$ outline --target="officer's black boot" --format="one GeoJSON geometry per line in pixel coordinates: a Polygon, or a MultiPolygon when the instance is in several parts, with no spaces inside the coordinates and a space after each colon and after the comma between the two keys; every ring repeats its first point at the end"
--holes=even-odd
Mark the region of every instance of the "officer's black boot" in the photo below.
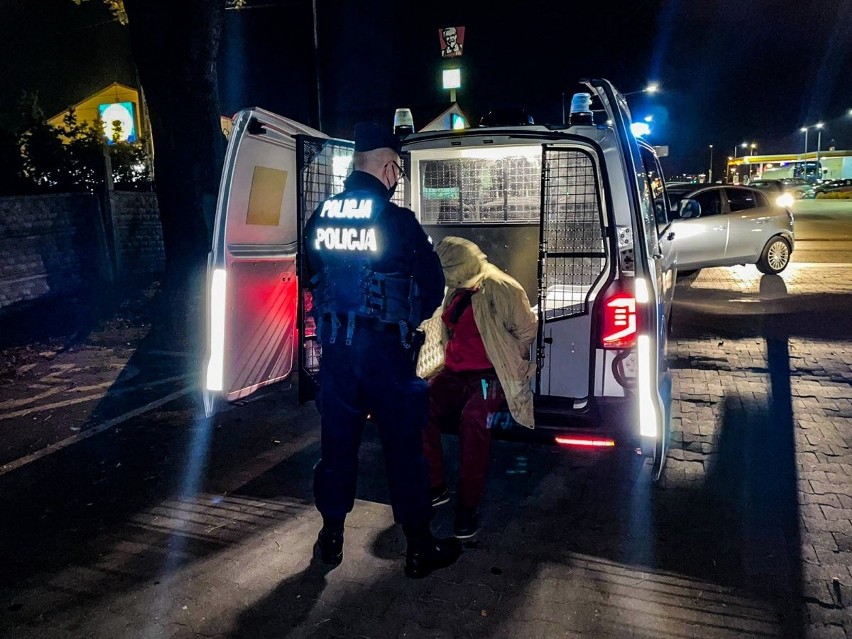
{"type": "Polygon", "coordinates": [[[323,526],[319,533],[314,549],[315,556],[325,564],[332,566],[337,566],[342,562],[343,556],[344,524],[343,520],[334,520],[324,518],[323,526]]]}
{"type": "Polygon", "coordinates": [[[420,578],[425,577],[435,570],[447,567],[454,563],[463,550],[460,541],[454,538],[439,539],[434,537],[431,532],[428,524],[416,527],[403,527],[408,541],[405,569],[405,574],[411,578],[420,578]]]}

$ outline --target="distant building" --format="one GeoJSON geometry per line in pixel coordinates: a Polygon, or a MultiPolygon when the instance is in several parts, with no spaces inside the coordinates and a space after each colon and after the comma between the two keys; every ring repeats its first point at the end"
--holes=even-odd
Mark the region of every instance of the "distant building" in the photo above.
{"type": "Polygon", "coordinates": [[[454,103],[425,126],[420,129],[420,131],[436,131],[466,128],[470,127],[469,120],[457,103],[454,103]]]}
{"type": "MultiPolygon", "coordinates": [[[[141,103],[139,90],[119,83],[112,83],[69,107],[74,109],[78,122],[94,123],[99,119],[103,120],[106,139],[113,140],[115,122],[120,122],[121,139],[132,142],[144,139],[150,142],[151,137],[147,119],[144,115],[144,104],[141,103]]],[[[69,110],[66,109],[48,119],[49,124],[64,129],[64,118],[69,110]]]]}
{"type": "Polygon", "coordinates": [[[764,178],[802,178],[810,181],[852,178],[852,150],[826,150],[826,151],[791,154],[755,155],[731,158],[726,163],[726,182],[743,183],[751,179],[764,178]]]}

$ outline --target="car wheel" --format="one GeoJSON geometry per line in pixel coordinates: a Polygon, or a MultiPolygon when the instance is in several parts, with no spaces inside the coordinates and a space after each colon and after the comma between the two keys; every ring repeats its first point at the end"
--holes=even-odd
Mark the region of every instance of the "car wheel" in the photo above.
{"type": "Polygon", "coordinates": [[[782,237],[774,237],[766,245],[756,265],[758,269],[765,274],[774,274],[779,273],[785,269],[789,263],[791,250],[789,242],[782,237]]]}

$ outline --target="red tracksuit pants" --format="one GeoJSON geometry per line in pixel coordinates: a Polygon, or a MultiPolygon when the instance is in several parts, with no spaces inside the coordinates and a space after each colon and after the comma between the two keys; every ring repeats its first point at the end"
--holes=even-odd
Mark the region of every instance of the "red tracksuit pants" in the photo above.
{"type": "Polygon", "coordinates": [[[458,425],[460,454],[459,469],[458,506],[465,508],[475,508],[479,506],[484,492],[490,456],[491,433],[490,428],[491,417],[506,406],[505,395],[494,370],[455,372],[445,368],[429,383],[429,415],[428,424],[424,432],[424,452],[428,462],[431,487],[435,487],[444,482],[444,474],[441,439],[441,425],[451,428],[458,425]]]}

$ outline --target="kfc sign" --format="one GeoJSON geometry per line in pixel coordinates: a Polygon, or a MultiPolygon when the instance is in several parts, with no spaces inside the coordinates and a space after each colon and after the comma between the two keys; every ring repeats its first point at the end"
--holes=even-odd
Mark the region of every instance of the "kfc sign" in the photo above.
{"type": "Polygon", "coordinates": [[[446,27],[439,29],[439,38],[441,49],[441,53],[442,57],[447,58],[459,57],[463,54],[465,26],[459,26],[457,27],[446,27]]]}

